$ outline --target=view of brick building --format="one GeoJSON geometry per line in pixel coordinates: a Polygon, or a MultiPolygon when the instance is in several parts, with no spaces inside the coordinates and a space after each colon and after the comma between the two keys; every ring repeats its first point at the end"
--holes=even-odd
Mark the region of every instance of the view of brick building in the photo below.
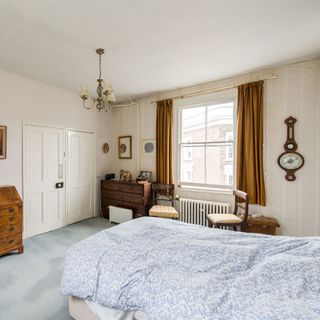
{"type": "Polygon", "coordinates": [[[182,109],[181,120],[181,128],[180,132],[181,136],[180,151],[180,182],[188,183],[205,184],[220,186],[233,186],[233,167],[234,145],[233,139],[234,129],[234,101],[227,102],[213,105],[194,107],[190,107],[182,109]]]}

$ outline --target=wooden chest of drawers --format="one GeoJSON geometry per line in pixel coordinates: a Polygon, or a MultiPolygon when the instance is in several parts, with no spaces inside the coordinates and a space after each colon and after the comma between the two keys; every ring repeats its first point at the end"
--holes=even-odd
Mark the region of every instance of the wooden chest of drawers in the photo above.
{"type": "Polygon", "coordinates": [[[0,188],[0,255],[2,255],[17,250],[19,254],[23,253],[22,232],[23,211],[22,202],[14,186],[5,186],[0,188]]]}
{"type": "Polygon", "coordinates": [[[151,183],[148,182],[144,183],[124,182],[120,181],[106,180],[101,180],[101,206],[102,214],[104,218],[109,219],[109,211],[108,206],[113,206],[125,208],[132,209],[133,213],[133,217],[135,218],[147,215],[152,201],[151,183]]]}

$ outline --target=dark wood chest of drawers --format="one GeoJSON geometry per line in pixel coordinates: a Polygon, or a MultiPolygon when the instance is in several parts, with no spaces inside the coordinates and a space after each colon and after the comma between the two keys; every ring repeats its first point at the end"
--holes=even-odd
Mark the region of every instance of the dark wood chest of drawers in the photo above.
{"type": "Polygon", "coordinates": [[[133,217],[136,218],[147,215],[150,207],[152,203],[151,183],[148,182],[144,183],[124,182],[120,181],[106,180],[101,180],[101,208],[102,214],[104,218],[109,219],[109,211],[108,206],[113,206],[125,208],[132,209],[133,213],[133,217]]]}
{"type": "Polygon", "coordinates": [[[5,186],[0,188],[0,255],[2,255],[14,251],[18,250],[19,254],[23,253],[22,232],[23,211],[22,202],[16,189],[12,186],[5,186]]]}

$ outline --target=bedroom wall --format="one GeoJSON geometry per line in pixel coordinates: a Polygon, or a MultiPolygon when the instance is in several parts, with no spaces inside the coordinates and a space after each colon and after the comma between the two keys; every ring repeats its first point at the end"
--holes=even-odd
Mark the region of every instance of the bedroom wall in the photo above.
{"type": "Polygon", "coordinates": [[[107,113],[100,113],[96,110],[87,111],[82,106],[80,99],[76,93],[68,91],[44,84],[6,72],[0,70],[0,85],[1,91],[0,114],[0,125],[7,125],[7,160],[0,160],[0,185],[15,185],[19,193],[22,194],[22,134],[23,122],[47,125],[62,126],[77,129],[96,131],[97,143],[97,160],[96,164],[97,182],[98,184],[100,179],[100,174],[107,172],[112,168],[113,154],[111,112],[107,113]],[[106,142],[110,143],[111,151],[107,154],[102,153],[102,145],[106,142]]]}
{"type": "MultiPolygon", "coordinates": [[[[277,217],[281,225],[280,234],[303,236],[320,235],[320,113],[320,59],[267,69],[262,71],[254,72],[222,80],[157,94],[138,100],[138,107],[116,109],[112,112],[116,115],[115,122],[115,142],[118,133],[133,135],[134,151],[133,160],[118,160],[116,152],[113,170],[118,173],[120,168],[132,170],[135,176],[140,170],[151,170],[155,177],[155,157],[141,157],[141,140],[155,138],[156,105],[149,102],[188,93],[258,80],[274,73],[279,79],[265,81],[265,107],[264,128],[265,132],[264,155],[267,202],[267,207],[251,206],[251,212],[258,212],[271,216],[277,217]],[[283,145],[286,139],[286,128],[283,122],[290,114],[298,119],[296,126],[296,139],[299,146],[299,152],[305,156],[305,166],[297,172],[297,181],[288,183],[284,178],[284,172],[277,164],[278,155],[283,151],[283,145]]],[[[232,202],[232,195],[221,192],[209,192],[194,190],[176,189],[179,196],[228,202],[232,202]]]]}

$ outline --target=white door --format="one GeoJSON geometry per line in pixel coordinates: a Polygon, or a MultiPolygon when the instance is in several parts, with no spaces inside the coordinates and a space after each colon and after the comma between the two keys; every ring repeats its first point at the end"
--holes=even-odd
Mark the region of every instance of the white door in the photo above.
{"type": "Polygon", "coordinates": [[[64,129],[60,128],[26,125],[25,128],[24,154],[24,198],[25,202],[24,206],[25,218],[25,236],[27,237],[46,232],[55,229],[60,228],[65,225],[65,209],[64,166],[64,129]],[[61,183],[59,187],[56,183],[61,183]]]}
{"type": "Polygon", "coordinates": [[[72,130],[67,130],[67,137],[68,144],[67,155],[68,158],[67,163],[67,223],[70,224],[82,220],[90,218],[94,216],[94,195],[95,157],[95,133],[84,132],[72,130]]]}

